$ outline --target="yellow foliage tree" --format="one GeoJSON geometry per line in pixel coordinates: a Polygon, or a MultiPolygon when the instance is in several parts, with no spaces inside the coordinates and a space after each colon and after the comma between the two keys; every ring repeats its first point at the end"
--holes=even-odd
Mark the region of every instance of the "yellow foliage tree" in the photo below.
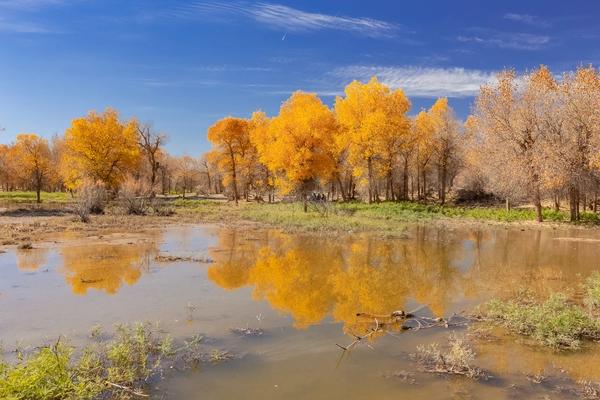
{"type": "Polygon", "coordinates": [[[315,94],[297,91],[281,107],[279,115],[272,120],[268,130],[269,140],[261,152],[261,159],[270,169],[278,174],[277,184],[284,193],[288,193],[294,190],[300,193],[304,201],[304,208],[307,212],[307,194],[311,187],[318,179],[330,177],[334,168],[334,156],[332,152],[335,132],[338,128],[333,113],[315,94]]]}
{"type": "Polygon", "coordinates": [[[65,133],[64,153],[61,162],[61,171],[64,177],[66,186],[70,189],[74,189],[78,186],[82,179],[87,177],[104,183],[109,189],[116,190],[127,174],[135,171],[139,163],[140,157],[140,150],[137,142],[138,136],[137,121],[120,122],[118,112],[112,109],[108,109],[103,113],[90,112],[86,117],[73,120],[71,126],[65,133]]]}
{"type": "Polygon", "coordinates": [[[239,197],[238,190],[238,173],[239,165],[245,157],[247,152],[251,150],[251,146],[249,134],[249,126],[248,121],[240,118],[227,117],[218,121],[208,129],[208,139],[212,142],[214,146],[212,158],[217,161],[219,167],[228,173],[231,181],[235,203],[237,206],[239,197]]]}
{"type": "Polygon", "coordinates": [[[33,185],[36,191],[36,199],[39,204],[41,201],[40,192],[43,186],[48,180],[52,170],[51,155],[50,149],[47,140],[35,134],[19,134],[17,138],[16,142],[13,148],[13,154],[14,170],[20,179],[28,185],[33,185]]]}
{"type": "Polygon", "coordinates": [[[345,97],[336,97],[335,110],[338,121],[347,132],[349,140],[349,155],[355,167],[356,175],[362,175],[366,163],[366,169],[368,182],[369,202],[377,199],[375,184],[375,163],[381,160],[380,169],[388,179],[388,186],[392,181],[391,166],[401,148],[403,141],[408,138],[410,131],[410,123],[406,115],[410,107],[410,102],[401,90],[393,91],[374,77],[367,83],[354,81],[345,87],[345,97]]]}

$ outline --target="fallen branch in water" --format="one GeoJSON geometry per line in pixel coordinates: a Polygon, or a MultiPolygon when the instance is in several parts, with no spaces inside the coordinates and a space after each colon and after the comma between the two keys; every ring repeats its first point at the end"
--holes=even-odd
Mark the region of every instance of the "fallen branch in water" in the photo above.
{"type": "Polygon", "coordinates": [[[160,254],[155,257],[156,262],[188,262],[209,263],[213,263],[212,259],[208,257],[197,257],[187,256],[165,255],[160,255],[160,254]]]}
{"type": "Polygon", "coordinates": [[[108,385],[125,391],[135,396],[149,398],[150,396],[140,392],[135,391],[135,390],[125,386],[120,385],[110,382],[106,382],[108,385]]]}
{"type": "MultiPolygon", "coordinates": [[[[394,330],[409,331],[417,331],[423,329],[438,327],[446,328],[466,326],[469,321],[465,318],[455,314],[448,318],[434,318],[422,316],[418,316],[414,313],[419,309],[411,312],[399,311],[395,311],[388,315],[380,315],[365,313],[357,313],[356,316],[360,318],[366,318],[371,319],[375,327],[370,328],[366,334],[362,335],[353,334],[355,340],[346,346],[336,343],[336,345],[345,351],[349,351],[359,344],[379,333],[388,334],[394,336],[388,327],[395,326],[394,330]]],[[[367,346],[371,347],[368,343],[367,346]]]]}

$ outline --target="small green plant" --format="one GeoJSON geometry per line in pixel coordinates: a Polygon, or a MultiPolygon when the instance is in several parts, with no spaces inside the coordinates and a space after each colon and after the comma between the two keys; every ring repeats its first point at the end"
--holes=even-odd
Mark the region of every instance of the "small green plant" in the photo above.
{"type": "Polygon", "coordinates": [[[143,390],[152,379],[170,365],[181,362],[186,366],[188,362],[223,361],[232,357],[226,352],[216,352],[204,354],[199,351],[200,339],[196,338],[184,342],[183,346],[175,350],[170,336],[158,334],[156,330],[148,323],[132,325],[118,325],[112,338],[104,342],[99,328],[92,330],[95,343],[79,351],[61,340],[52,346],[43,347],[32,354],[26,354],[19,349],[15,365],[0,360],[0,398],[10,400],[64,400],[105,398],[118,399],[127,399],[140,396],[147,397],[143,390]]]}
{"type": "Polygon", "coordinates": [[[600,272],[596,271],[586,280],[585,287],[586,291],[584,299],[584,303],[593,311],[597,311],[600,307],[600,272]]]}
{"type": "Polygon", "coordinates": [[[495,299],[487,303],[485,315],[504,326],[510,331],[529,337],[542,344],[557,349],[576,349],[580,347],[582,338],[597,338],[600,334],[600,326],[596,320],[592,318],[579,306],[570,302],[564,294],[556,293],[543,302],[539,302],[528,296],[523,296],[507,301],[495,299]]]}

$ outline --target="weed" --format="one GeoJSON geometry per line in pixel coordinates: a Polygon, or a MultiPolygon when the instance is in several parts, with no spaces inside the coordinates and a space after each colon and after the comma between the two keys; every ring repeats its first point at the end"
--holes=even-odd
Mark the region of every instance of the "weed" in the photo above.
{"type": "Polygon", "coordinates": [[[411,356],[420,364],[424,371],[428,372],[441,374],[460,375],[475,379],[488,376],[485,372],[472,364],[475,359],[475,352],[468,343],[464,339],[457,336],[451,335],[449,339],[448,347],[444,352],[436,342],[427,346],[419,346],[416,353],[411,356]]]}
{"type": "Polygon", "coordinates": [[[148,323],[132,325],[118,325],[112,338],[103,342],[100,329],[95,327],[91,332],[96,342],[80,351],[61,340],[52,346],[42,347],[34,353],[28,355],[19,350],[15,364],[10,364],[0,360],[0,398],[11,400],[29,399],[34,400],[51,400],[109,398],[126,399],[143,395],[143,389],[168,366],[180,361],[225,361],[232,357],[228,352],[214,351],[208,355],[202,355],[199,351],[200,339],[193,338],[179,349],[175,349],[171,337],[158,334],[148,323]]]}
{"type": "Polygon", "coordinates": [[[556,293],[543,302],[539,302],[528,296],[521,297],[506,301],[495,299],[487,303],[485,315],[498,322],[510,331],[529,337],[542,344],[557,349],[576,349],[580,347],[582,338],[597,338],[600,334],[600,325],[597,320],[593,319],[579,306],[570,302],[564,294],[556,293]]]}

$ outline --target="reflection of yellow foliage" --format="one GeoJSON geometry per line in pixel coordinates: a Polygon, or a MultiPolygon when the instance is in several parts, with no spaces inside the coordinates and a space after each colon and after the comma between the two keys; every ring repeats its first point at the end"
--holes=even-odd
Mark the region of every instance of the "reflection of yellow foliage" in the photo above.
{"type": "Polygon", "coordinates": [[[404,307],[409,296],[429,305],[436,314],[442,315],[449,300],[449,289],[457,272],[449,266],[449,257],[443,249],[434,254],[423,247],[431,244],[420,239],[418,246],[408,245],[398,246],[388,241],[377,240],[373,238],[355,238],[346,242],[328,242],[325,247],[319,238],[270,233],[255,241],[246,241],[234,231],[221,235],[221,250],[212,252],[215,263],[209,270],[208,277],[222,287],[229,289],[250,285],[254,287],[254,298],[265,299],[276,309],[293,315],[297,326],[302,327],[317,323],[330,313],[335,320],[344,322],[347,330],[356,331],[366,327],[365,321],[357,321],[356,314],[360,312],[376,315],[387,315],[404,307]]]}
{"type": "Polygon", "coordinates": [[[98,245],[96,246],[83,246],[65,247],[62,252],[63,258],[63,271],[66,281],[71,285],[73,293],[80,294],[86,294],[89,289],[95,289],[111,294],[115,294],[124,283],[131,285],[137,282],[141,276],[144,263],[147,259],[151,248],[147,245],[98,245]]]}
{"type": "MultiPolygon", "coordinates": [[[[589,244],[573,248],[573,243],[554,240],[552,232],[490,231],[485,230],[464,232],[418,226],[409,231],[409,238],[389,240],[367,236],[350,236],[329,238],[268,232],[250,232],[222,231],[219,245],[211,254],[215,262],[209,270],[209,278],[220,286],[230,289],[245,286],[254,287],[254,298],[267,300],[276,310],[291,314],[297,326],[304,327],[317,323],[327,316],[344,323],[344,332],[362,334],[372,328],[373,318],[367,316],[358,318],[357,313],[379,316],[379,323],[392,323],[386,316],[397,310],[407,310],[412,302],[425,305],[436,316],[446,316],[451,306],[464,301],[484,300],[525,286],[545,297],[548,291],[564,290],[564,286],[574,287],[573,277],[588,275],[589,271],[578,269],[597,265],[595,247],[589,244]]],[[[386,327],[391,330],[400,329],[400,324],[386,327]]]]}
{"type": "Polygon", "coordinates": [[[260,251],[256,264],[250,271],[250,281],[255,285],[254,296],[258,299],[266,298],[274,308],[291,313],[294,317],[297,326],[304,327],[318,322],[324,318],[330,310],[334,299],[328,278],[338,272],[335,266],[334,260],[327,264],[320,262],[318,254],[310,249],[295,248],[287,252],[282,256],[278,256],[270,252],[269,248],[265,248],[260,251]]]}
{"type": "Polygon", "coordinates": [[[47,256],[48,250],[41,248],[42,249],[22,250],[18,249],[16,254],[17,256],[17,266],[20,270],[27,271],[36,271],[43,265],[47,262],[47,256]]]}
{"type": "Polygon", "coordinates": [[[228,262],[220,263],[214,265],[209,268],[207,274],[209,278],[221,287],[225,289],[237,289],[247,284],[249,274],[249,270],[246,268],[240,268],[239,264],[228,262]]]}

